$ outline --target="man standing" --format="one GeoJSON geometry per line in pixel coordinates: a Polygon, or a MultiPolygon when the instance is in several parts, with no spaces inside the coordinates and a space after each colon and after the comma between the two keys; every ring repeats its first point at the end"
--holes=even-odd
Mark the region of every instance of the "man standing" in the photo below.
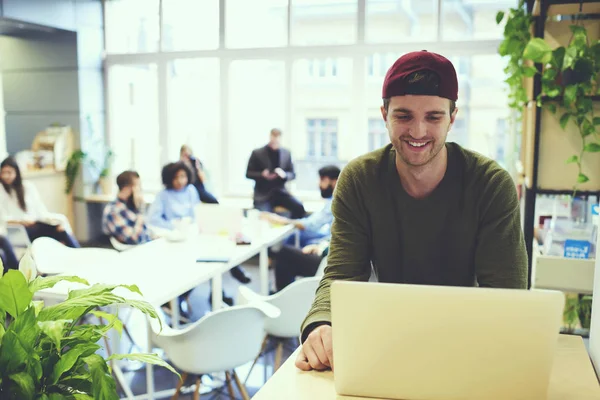
{"type": "Polygon", "coordinates": [[[391,140],[391,145],[353,160],[345,167],[338,182],[332,205],[334,220],[327,268],[316,294],[314,304],[302,326],[303,346],[295,365],[302,370],[331,368],[333,363],[330,305],[330,284],[335,279],[367,281],[373,269],[380,282],[436,285],[525,288],[527,284],[527,259],[521,227],[516,189],[510,175],[492,160],[445,141],[457,114],[458,84],[456,72],[450,61],[438,54],[421,51],[406,54],[397,60],[386,74],[383,86],[381,113],[391,140]]]}
{"type": "Polygon", "coordinates": [[[281,147],[281,138],[282,132],[278,129],[272,129],[270,133],[270,140],[268,145],[254,150],[250,157],[247,168],[246,177],[256,181],[254,192],[254,207],[262,211],[267,211],[271,212],[276,206],[281,206],[289,210],[293,219],[302,218],[305,214],[305,209],[301,202],[291,195],[285,188],[285,182],[295,179],[295,174],[290,151],[281,147]]]}

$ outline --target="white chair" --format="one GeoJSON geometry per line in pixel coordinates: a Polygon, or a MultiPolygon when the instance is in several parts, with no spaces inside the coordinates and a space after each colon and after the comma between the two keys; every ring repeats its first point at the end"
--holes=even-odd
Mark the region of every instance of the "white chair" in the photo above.
{"type": "Polygon", "coordinates": [[[265,325],[265,331],[267,335],[264,339],[260,354],[254,361],[249,374],[256,363],[259,357],[267,353],[266,349],[269,341],[275,342],[275,359],[274,372],[278,369],[281,364],[282,353],[285,341],[291,338],[297,338],[300,333],[301,324],[308,313],[314,299],[315,293],[322,277],[314,276],[316,277],[301,278],[289,285],[279,292],[269,296],[263,296],[254,292],[246,286],[239,286],[238,304],[243,304],[251,302],[260,301],[270,304],[276,307],[281,311],[281,315],[277,319],[268,320],[265,325]]]}
{"type": "Polygon", "coordinates": [[[226,371],[226,380],[230,396],[233,397],[232,376],[244,399],[249,400],[245,387],[236,374],[235,368],[253,360],[260,351],[264,332],[265,318],[276,318],[281,314],[277,308],[269,304],[258,302],[253,302],[242,306],[235,306],[209,313],[198,321],[182,329],[174,329],[167,326],[159,312],[162,323],[162,332],[157,320],[151,320],[152,340],[155,344],[162,348],[173,365],[183,372],[175,394],[171,399],[177,399],[186,377],[191,374],[196,376],[196,385],[194,399],[199,398],[201,375],[226,371]]]}
{"type": "Polygon", "coordinates": [[[52,238],[46,237],[41,237],[33,241],[31,248],[31,252],[37,268],[38,272],[43,275],[52,275],[64,273],[77,273],[78,269],[93,267],[99,267],[103,264],[117,262],[118,253],[117,250],[96,248],[70,248],[52,238]]]}
{"type": "Polygon", "coordinates": [[[119,242],[115,237],[111,236],[110,235],[109,241],[110,239],[110,243],[114,249],[120,252],[127,251],[137,246],[135,245],[130,245],[119,242]]]}

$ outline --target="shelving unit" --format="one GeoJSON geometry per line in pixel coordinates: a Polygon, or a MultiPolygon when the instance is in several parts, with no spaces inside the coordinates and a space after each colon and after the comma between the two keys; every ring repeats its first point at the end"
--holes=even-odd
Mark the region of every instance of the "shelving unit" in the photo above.
{"type": "MultiPolygon", "coordinates": [[[[535,255],[533,249],[535,221],[536,198],[538,194],[561,195],[572,195],[575,176],[570,166],[560,163],[574,153],[581,140],[576,132],[563,131],[558,124],[558,117],[545,110],[534,105],[525,110],[523,121],[523,140],[528,151],[526,155],[526,174],[524,216],[524,233],[529,261],[528,279],[529,285],[573,291],[584,293],[591,292],[594,260],[581,260],[535,255]]],[[[556,30],[556,35],[548,39],[564,45],[561,41],[568,40],[568,25],[573,24],[572,20],[566,20],[547,22],[549,16],[574,16],[581,12],[588,16],[585,24],[593,24],[600,36],[600,1],[580,0],[567,1],[561,0],[528,0],[526,4],[528,13],[534,16],[534,37],[543,38],[550,28],[556,30]]],[[[580,196],[600,195],[600,156],[590,154],[585,164],[590,181],[580,186],[576,192],[580,196]]],[[[534,100],[542,92],[541,74],[536,74],[529,89],[534,100]]],[[[600,116],[600,96],[591,96],[598,111],[600,116]]],[[[537,69],[541,71],[542,65],[536,64],[537,69]]]]}

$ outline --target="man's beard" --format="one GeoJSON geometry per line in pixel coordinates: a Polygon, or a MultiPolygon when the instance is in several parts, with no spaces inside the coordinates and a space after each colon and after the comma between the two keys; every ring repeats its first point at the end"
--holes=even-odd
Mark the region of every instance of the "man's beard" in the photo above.
{"type": "Polygon", "coordinates": [[[333,196],[333,192],[334,190],[333,186],[329,185],[328,187],[324,189],[320,189],[322,198],[327,199],[331,198],[333,196]]]}

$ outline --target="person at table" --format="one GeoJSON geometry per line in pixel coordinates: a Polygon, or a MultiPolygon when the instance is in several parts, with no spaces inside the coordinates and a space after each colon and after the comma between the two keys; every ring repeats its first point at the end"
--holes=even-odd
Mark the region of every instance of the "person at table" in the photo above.
{"type": "Polygon", "coordinates": [[[450,61],[441,55],[425,51],[407,53],[398,59],[387,72],[383,86],[381,113],[392,144],[351,161],[340,175],[332,203],[334,220],[327,267],[316,294],[313,305],[301,327],[302,348],[296,360],[296,366],[303,370],[322,370],[334,366],[330,304],[330,284],[335,280],[368,281],[372,265],[379,282],[458,286],[474,286],[498,288],[527,288],[527,257],[520,222],[519,207],[515,185],[510,175],[494,161],[445,140],[457,116],[458,82],[456,72],[450,61]]]}
{"type": "Polygon", "coordinates": [[[112,237],[113,237],[121,243],[129,245],[137,245],[149,242],[156,237],[150,230],[146,224],[146,219],[144,215],[144,205],[140,175],[135,171],[125,171],[118,175],[116,181],[119,191],[115,201],[107,205],[104,209],[102,222],[103,232],[112,237]]]}
{"type": "Polygon", "coordinates": [[[2,260],[3,268],[3,273],[5,273],[10,269],[18,269],[18,259],[10,242],[5,236],[0,235],[0,259],[2,260]]]}
{"type": "Polygon", "coordinates": [[[9,157],[0,163],[0,181],[3,187],[0,191],[0,215],[4,223],[23,225],[31,242],[40,237],[50,237],[70,247],[77,248],[81,246],[71,233],[69,224],[64,216],[49,213],[40,196],[35,186],[29,182],[23,180],[19,166],[13,158],[9,157]]]}
{"type": "Polygon", "coordinates": [[[198,192],[201,203],[218,204],[218,200],[207,190],[205,185],[207,180],[203,165],[198,158],[194,157],[191,148],[187,145],[183,145],[180,150],[180,161],[182,162],[192,171],[190,183],[195,187],[198,192]]]}
{"type": "MultiPolygon", "coordinates": [[[[201,202],[198,193],[194,186],[190,184],[192,172],[181,162],[167,164],[162,171],[162,179],[165,189],[158,193],[148,212],[149,216],[149,226],[156,227],[170,230],[174,229],[174,221],[181,220],[186,218],[194,221],[194,207],[201,202]]],[[[246,284],[252,281],[238,265],[230,270],[231,275],[241,283],[246,284]]]]}
{"type": "MultiPolygon", "coordinates": [[[[300,238],[300,246],[303,247],[321,242],[324,239],[328,239],[331,233],[331,225],[333,221],[333,216],[331,210],[331,205],[333,193],[341,170],[337,166],[329,165],[322,168],[318,171],[319,177],[319,187],[321,196],[324,200],[323,207],[318,211],[306,217],[294,220],[283,217],[276,214],[264,212],[260,217],[273,223],[284,224],[282,225],[292,224],[299,230],[300,238]]],[[[287,245],[295,245],[295,235],[291,235],[286,241],[287,245]]]]}
{"type": "Polygon", "coordinates": [[[300,248],[289,245],[285,245],[278,251],[272,253],[275,272],[276,290],[280,291],[295,281],[296,277],[310,277],[315,276],[323,259],[327,256],[329,248],[329,239],[324,239],[320,241],[300,248]]]}
{"type": "Polygon", "coordinates": [[[285,183],[295,178],[294,168],[290,151],[280,146],[282,133],[280,129],[272,129],[270,133],[270,138],[269,142],[266,146],[253,150],[250,157],[247,168],[246,177],[255,181],[254,196],[254,207],[262,211],[272,212],[276,206],[281,206],[290,211],[292,220],[304,217],[305,209],[301,202],[290,194],[285,187],[285,183]]]}

